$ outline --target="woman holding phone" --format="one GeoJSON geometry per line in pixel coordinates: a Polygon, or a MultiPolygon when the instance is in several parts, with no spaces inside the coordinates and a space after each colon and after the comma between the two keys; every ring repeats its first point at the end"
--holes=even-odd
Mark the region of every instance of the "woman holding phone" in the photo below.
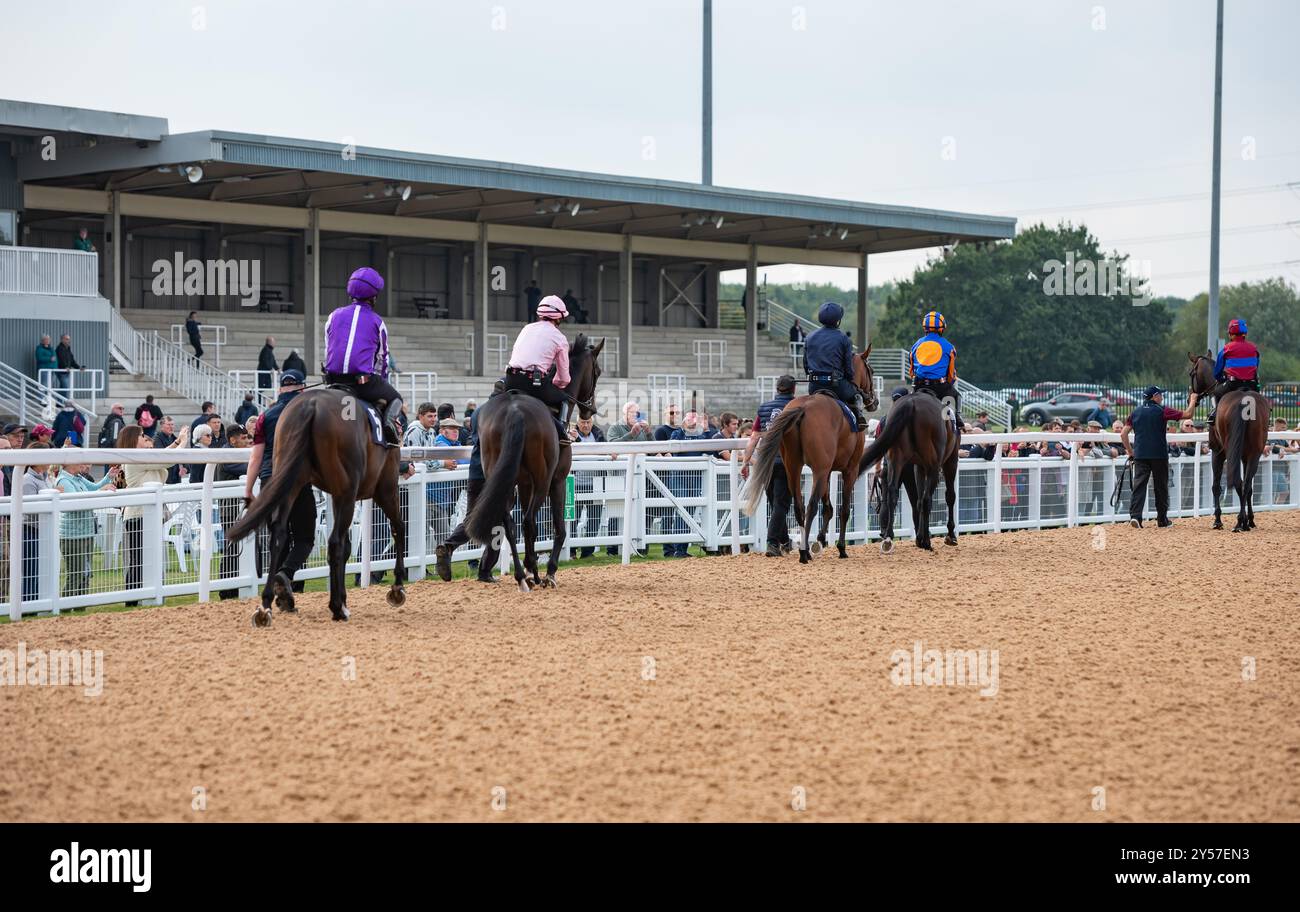
{"type": "MultiPolygon", "coordinates": [[[[125,589],[137,589],[142,585],[143,521],[143,506],[128,506],[124,512],[124,545],[126,552],[125,589]]],[[[122,474],[125,479],[125,489],[140,488],[149,483],[165,484],[169,465],[163,464],[128,464],[122,467],[122,474]]],[[[153,441],[138,424],[125,428],[119,435],[115,446],[120,449],[153,449],[153,441]]],[[[188,443],[190,429],[183,426],[177,438],[167,449],[182,448],[188,443]]],[[[139,604],[138,600],[125,602],[129,608],[139,604]]]]}

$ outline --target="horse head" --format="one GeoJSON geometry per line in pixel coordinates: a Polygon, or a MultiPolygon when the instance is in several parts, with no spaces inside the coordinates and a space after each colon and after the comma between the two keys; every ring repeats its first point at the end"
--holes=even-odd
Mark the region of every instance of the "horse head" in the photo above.
{"type": "Polygon", "coordinates": [[[582,418],[590,418],[595,412],[595,387],[603,371],[599,361],[606,340],[602,338],[594,347],[583,333],[579,333],[570,347],[570,369],[571,381],[567,392],[574,399],[582,418]]]}
{"type": "Polygon", "coordinates": [[[869,362],[869,358],[872,347],[869,343],[866,350],[853,358],[853,369],[854,375],[851,382],[859,389],[863,396],[867,412],[875,411],[879,405],[878,398],[875,391],[874,374],[869,362]]]}
{"type": "Polygon", "coordinates": [[[1191,391],[1202,397],[1209,393],[1216,385],[1213,369],[1213,353],[1207,350],[1206,355],[1195,355],[1189,352],[1188,356],[1190,364],[1188,371],[1190,382],[1191,391]]]}

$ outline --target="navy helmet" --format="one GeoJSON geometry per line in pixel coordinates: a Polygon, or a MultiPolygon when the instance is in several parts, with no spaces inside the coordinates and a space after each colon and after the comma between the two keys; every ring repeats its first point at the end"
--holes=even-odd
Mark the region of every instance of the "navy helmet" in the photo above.
{"type": "Polygon", "coordinates": [[[837,303],[828,301],[823,304],[818,312],[818,319],[821,324],[828,327],[837,327],[844,315],[844,310],[842,306],[837,303]]]}

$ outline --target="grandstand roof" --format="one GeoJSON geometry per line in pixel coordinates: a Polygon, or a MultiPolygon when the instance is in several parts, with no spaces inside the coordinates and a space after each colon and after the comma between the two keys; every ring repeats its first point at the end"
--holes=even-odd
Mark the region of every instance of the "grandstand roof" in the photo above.
{"type": "Polygon", "coordinates": [[[36,140],[18,147],[18,177],[24,184],[84,190],[110,190],[143,195],[392,216],[691,241],[748,244],[802,251],[791,262],[813,262],[810,252],[826,251],[828,265],[838,261],[832,254],[860,254],[929,247],[957,241],[1008,238],[1014,234],[1014,218],[886,205],[362,147],[352,148],[336,143],[220,131],[168,134],[166,120],[0,100],[0,133],[58,130],[126,141],[79,143],[46,161],[36,140]],[[192,183],[178,166],[200,165],[203,177],[192,183]],[[404,201],[399,186],[412,188],[404,201]]]}

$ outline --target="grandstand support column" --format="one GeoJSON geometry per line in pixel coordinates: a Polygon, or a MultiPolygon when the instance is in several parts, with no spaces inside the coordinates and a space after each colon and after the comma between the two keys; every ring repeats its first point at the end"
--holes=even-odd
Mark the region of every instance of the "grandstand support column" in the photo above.
{"type": "Polygon", "coordinates": [[[633,274],[632,239],[630,234],[623,237],[623,246],[619,256],[619,290],[618,294],[619,306],[619,367],[618,376],[626,378],[631,376],[632,352],[631,334],[633,303],[633,274]]]}
{"type": "Polygon", "coordinates": [[[869,340],[868,313],[868,254],[863,251],[861,264],[857,271],[857,315],[856,344],[859,351],[865,350],[869,340]]]}
{"type": "Polygon", "coordinates": [[[377,258],[383,260],[383,269],[382,274],[385,279],[385,288],[383,294],[383,316],[390,318],[397,316],[398,301],[397,278],[395,267],[396,251],[390,241],[386,238],[378,245],[377,258]]]}
{"type": "Polygon", "coordinates": [[[319,211],[314,208],[308,208],[309,222],[304,234],[303,280],[304,300],[304,342],[303,357],[309,373],[317,373],[320,369],[322,353],[320,349],[320,273],[319,264],[320,242],[319,211]]]}
{"type": "Polygon", "coordinates": [[[109,209],[104,218],[104,238],[103,293],[118,310],[122,308],[121,292],[122,288],[120,267],[121,263],[120,246],[122,238],[121,231],[122,223],[120,199],[120,191],[111,192],[109,209]]]}
{"type": "Polygon", "coordinates": [[[487,337],[489,317],[488,310],[488,285],[490,278],[489,251],[487,236],[488,222],[480,222],[474,250],[472,302],[473,336],[473,373],[478,376],[487,376],[487,337]]]}
{"type": "Polygon", "coordinates": [[[758,314],[759,308],[757,278],[757,245],[750,243],[746,272],[745,343],[745,378],[752,378],[756,377],[756,362],[758,339],[758,314]]]}

